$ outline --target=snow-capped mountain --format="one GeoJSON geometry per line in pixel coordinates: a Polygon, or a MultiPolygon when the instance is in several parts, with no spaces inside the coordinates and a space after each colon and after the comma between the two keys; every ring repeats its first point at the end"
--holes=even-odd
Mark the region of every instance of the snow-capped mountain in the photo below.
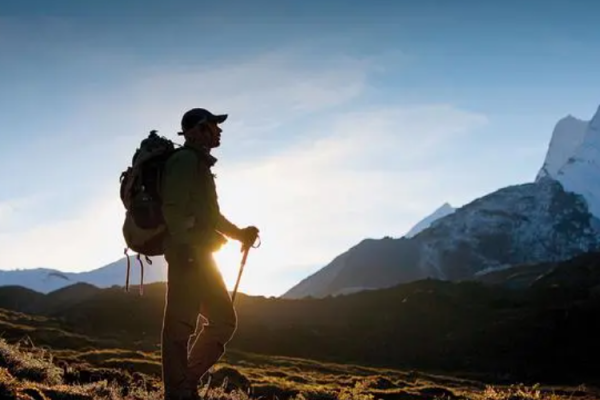
{"type": "Polygon", "coordinates": [[[600,109],[589,123],[569,116],[560,120],[554,129],[545,161],[534,182],[505,187],[473,201],[449,213],[415,234],[398,239],[365,240],[334,259],[330,264],[304,280],[284,294],[284,298],[315,297],[337,295],[360,288],[369,289],[388,287],[407,281],[429,277],[452,280],[472,279],[479,274],[513,265],[563,260],[585,252],[600,250],[600,113],[600,109]]]}
{"type": "Polygon", "coordinates": [[[558,121],[554,128],[546,155],[544,163],[536,178],[538,180],[544,177],[550,177],[555,178],[558,172],[575,153],[578,147],[582,144],[588,125],[589,121],[580,120],[570,115],[558,121]]]}
{"type": "MultiPolygon", "coordinates": [[[[585,124],[584,136],[555,173],[550,173],[551,177],[559,181],[566,190],[572,192],[581,194],[585,200],[591,213],[600,218],[600,107],[593,118],[585,124]]],[[[573,130],[571,136],[575,137],[580,134],[580,125],[572,126],[573,130]]]]}
{"type": "MultiPolygon", "coordinates": [[[[110,287],[115,285],[124,286],[126,281],[127,259],[123,258],[100,268],[89,271],[74,273],[64,272],[52,269],[42,268],[33,269],[0,271],[0,286],[10,286],[14,285],[21,286],[43,293],[47,293],[80,282],[88,283],[100,288],[110,287]]],[[[166,264],[163,257],[151,257],[152,265],[150,265],[142,258],[144,266],[144,283],[166,281],[166,264]]],[[[129,256],[130,262],[130,285],[137,285],[140,281],[140,268],[138,260],[133,256],[129,256]]]]}
{"type": "Polygon", "coordinates": [[[412,227],[404,236],[409,238],[414,236],[426,229],[430,227],[432,223],[442,218],[455,212],[457,210],[448,203],[445,203],[437,209],[432,213],[424,218],[412,227]]]}
{"type": "Polygon", "coordinates": [[[318,297],[341,294],[349,289],[358,287],[369,289],[388,287],[404,282],[430,277],[439,279],[460,280],[474,278],[478,272],[518,264],[564,260],[584,252],[600,249],[600,221],[591,215],[581,197],[564,191],[559,183],[549,178],[536,182],[503,188],[465,205],[412,238],[365,240],[334,259],[329,265],[304,280],[284,294],[283,298],[318,297]]]}

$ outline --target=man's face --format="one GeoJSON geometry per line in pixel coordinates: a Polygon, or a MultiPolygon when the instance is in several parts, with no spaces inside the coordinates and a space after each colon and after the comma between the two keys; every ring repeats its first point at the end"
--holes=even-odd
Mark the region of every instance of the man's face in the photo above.
{"type": "Polygon", "coordinates": [[[195,127],[189,132],[189,136],[196,140],[200,142],[204,145],[210,148],[215,148],[220,146],[221,134],[222,130],[216,122],[206,122],[195,127]]]}
{"type": "Polygon", "coordinates": [[[222,130],[218,125],[216,122],[208,122],[205,128],[208,132],[208,141],[210,148],[215,148],[220,146],[221,140],[221,134],[222,130]]]}

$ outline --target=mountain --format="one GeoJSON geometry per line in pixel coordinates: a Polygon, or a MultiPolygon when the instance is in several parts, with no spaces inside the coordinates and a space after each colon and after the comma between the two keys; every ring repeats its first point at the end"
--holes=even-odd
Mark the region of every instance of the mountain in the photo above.
{"type": "Polygon", "coordinates": [[[444,217],[453,213],[456,209],[449,204],[445,203],[437,209],[432,213],[420,221],[411,228],[405,235],[405,237],[412,237],[431,226],[432,223],[444,217]]]}
{"type": "Polygon", "coordinates": [[[476,274],[516,264],[563,260],[581,253],[600,248],[600,220],[590,214],[580,196],[564,191],[558,182],[547,178],[537,182],[507,187],[470,202],[412,238],[390,238],[365,240],[337,257],[328,265],[307,278],[284,294],[283,298],[318,297],[341,294],[349,288],[377,289],[392,286],[400,283],[429,277],[452,280],[473,279],[476,274]]]}
{"type": "Polygon", "coordinates": [[[575,151],[579,148],[583,141],[588,127],[589,121],[580,120],[570,115],[558,121],[552,133],[550,144],[542,167],[538,173],[537,180],[547,177],[555,178],[558,172],[575,153],[575,151]]]}
{"type": "MultiPolygon", "coordinates": [[[[593,119],[587,123],[583,138],[571,155],[555,174],[551,175],[554,179],[558,180],[567,191],[581,194],[585,200],[589,209],[595,216],[600,217],[600,106],[593,119]]],[[[575,130],[574,135],[579,134],[579,131],[575,130]]]]}
{"type": "MultiPolygon", "coordinates": [[[[78,283],[86,283],[101,288],[111,287],[115,285],[123,286],[126,280],[127,260],[125,257],[100,268],[89,271],[73,273],[44,268],[21,270],[10,270],[6,271],[0,270],[0,286],[22,286],[43,293],[47,293],[78,283]]],[[[166,264],[163,257],[151,257],[152,265],[150,265],[142,258],[144,266],[144,283],[166,281],[166,264]]],[[[133,256],[129,256],[131,269],[130,284],[139,283],[140,279],[139,261],[133,256]]]]}
{"type": "Polygon", "coordinates": [[[432,222],[429,227],[400,239],[385,238],[365,240],[332,260],[328,265],[300,282],[284,294],[282,298],[322,297],[369,289],[385,288],[404,282],[430,277],[448,280],[474,279],[486,273],[519,264],[560,261],[582,253],[600,249],[600,163],[600,108],[589,123],[570,117],[560,120],[554,129],[545,161],[534,182],[505,187],[477,199],[432,222]]]}

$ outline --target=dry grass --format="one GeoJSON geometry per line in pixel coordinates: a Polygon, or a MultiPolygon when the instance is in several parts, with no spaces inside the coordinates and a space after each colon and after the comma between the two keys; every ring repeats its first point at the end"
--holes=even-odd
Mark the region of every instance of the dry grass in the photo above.
{"type": "MultiPolygon", "coordinates": [[[[400,371],[318,362],[287,357],[273,357],[233,352],[228,353],[198,389],[209,400],[285,399],[290,400],[456,400],[583,400],[600,399],[598,393],[586,388],[556,388],[516,385],[506,387],[485,385],[479,382],[450,377],[431,375],[413,371],[400,371]]],[[[0,338],[0,400],[162,400],[162,387],[160,381],[160,358],[158,353],[113,349],[78,351],[68,349],[51,351],[20,343],[10,344],[0,338]]]]}

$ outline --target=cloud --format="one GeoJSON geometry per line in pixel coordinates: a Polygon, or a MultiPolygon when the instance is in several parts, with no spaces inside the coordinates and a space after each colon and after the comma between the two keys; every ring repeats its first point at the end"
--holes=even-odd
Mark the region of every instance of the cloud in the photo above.
{"type": "Polygon", "coordinates": [[[9,232],[12,233],[26,229],[34,223],[36,210],[40,210],[49,197],[41,194],[37,194],[1,201],[0,202],[0,234],[9,232]]]}
{"type": "Polygon", "coordinates": [[[115,187],[101,187],[91,197],[96,198],[69,216],[50,222],[39,220],[27,229],[9,231],[5,230],[0,231],[0,267],[9,269],[20,268],[44,267],[57,268],[69,271],[80,271],[100,267],[121,257],[124,244],[121,234],[121,228],[123,213],[123,208],[118,197],[114,195],[115,187]]]}
{"type": "Polygon", "coordinates": [[[235,140],[255,137],[259,134],[271,131],[291,121],[347,103],[357,98],[365,89],[369,72],[373,65],[367,60],[334,55],[321,58],[317,62],[296,52],[276,51],[247,61],[205,66],[191,65],[176,67],[167,74],[161,69],[157,71],[147,70],[129,93],[133,110],[128,109],[128,117],[148,122],[154,116],[160,116],[159,124],[169,121],[171,129],[179,129],[178,122],[183,111],[192,107],[202,106],[218,112],[225,112],[231,115],[227,125],[228,134],[235,140]]]}
{"type": "Polygon", "coordinates": [[[224,213],[242,224],[256,224],[263,229],[264,245],[255,256],[258,273],[267,280],[269,272],[278,272],[290,265],[323,265],[335,256],[366,237],[399,236],[409,229],[414,222],[440,205],[448,194],[440,190],[440,182],[453,178],[444,172],[444,165],[436,162],[436,154],[448,143],[482,126],[487,121],[485,117],[446,105],[391,106],[382,111],[375,108],[370,111],[345,112],[337,114],[323,130],[329,134],[315,141],[308,140],[276,155],[257,162],[217,167],[218,185],[224,213]]]}
{"type": "MultiPolygon", "coordinates": [[[[168,68],[140,67],[131,81],[117,91],[108,90],[77,94],[77,105],[72,108],[69,120],[56,124],[56,133],[33,149],[30,158],[43,160],[55,151],[61,151],[61,159],[54,159],[46,172],[47,180],[38,183],[38,192],[31,195],[35,202],[10,199],[0,205],[1,228],[0,233],[0,268],[25,268],[43,265],[70,270],[89,269],[119,256],[122,248],[120,233],[122,210],[118,197],[117,178],[129,161],[133,151],[151,128],[161,129],[163,134],[173,137],[183,110],[196,106],[206,106],[218,112],[228,112],[231,116],[228,122],[228,139],[240,144],[259,140],[260,135],[285,125],[295,118],[300,118],[350,102],[362,93],[366,85],[369,65],[366,61],[334,56],[322,59],[314,66],[301,54],[285,51],[279,51],[244,60],[238,60],[223,64],[188,65],[168,68]],[[90,115],[99,116],[90,124],[90,115]],[[14,211],[14,203],[19,205],[19,212],[14,211]],[[78,150],[64,152],[66,148],[78,150]]],[[[22,182],[36,182],[37,170],[30,171],[20,166],[22,182]]]]}
{"type": "MultiPolygon", "coordinates": [[[[68,270],[84,270],[100,266],[122,256],[121,226],[123,213],[119,198],[116,178],[147,131],[155,127],[171,137],[177,129],[181,111],[194,106],[203,106],[230,114],[222,156],[215,170],[223,212],[239,225],[256,224],[262,229],[263,245],[250,259],[252,275],[245,278],[244,290],[251,293],[280,294],[308,273],[366,237],[399,236],[409,229],[412,224],[445,201],[453,189],[441,184],[451,178],[438,156],[448,154],[456,143],[487,122],[484,116],[444,104],[407,105],[390,99],[386,104],[364,103],[363,98],[370,90],[369,74],[380,67],[376,61],[335,55],[311,61],[299,53],[275,52],[254,59],[218,65],[184,66],[167,71],[141,68],[136,79],[117,93],[95,94],[88,104],[83,103],[73,113],[83,119],[90,115],[102,115],[91,128],[76,119],[73,126],[86,126],[86,145],[72,156],[95,172],[93,184],[67,177],[73,191],[78,190],[71,213],[51,222],[40,220],[38,224],[20,232],[0,232],[0,268],[31,267],[43,265],[68,270]]],[[[229,283],[235,278],[240,257],[235,245],[224,255],[229,283]]]]}

